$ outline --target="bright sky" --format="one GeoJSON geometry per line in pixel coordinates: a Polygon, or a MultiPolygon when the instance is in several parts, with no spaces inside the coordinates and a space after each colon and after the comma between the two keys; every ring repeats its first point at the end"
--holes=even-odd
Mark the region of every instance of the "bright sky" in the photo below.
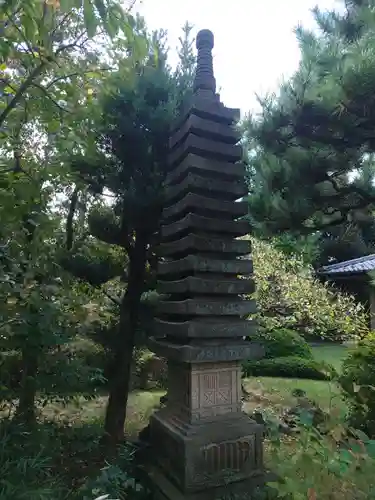
{"type": "Polygon", "coordinates": [[[199,29],[208,28],[215,34],[214,61],[215,75],[222,102],[227,106],[241,108],[242,113],[252,110],[257,111],[256,93],[263,95],[268,91],[276,90],[282,77],[291,75],[297,67],[299,60],[299,50],[293,30],[296,25],[300,23],[307,27],[314,28],[314,22],[309,10],[317,4],[323,9],[330,9],[338,3],[334,0],[179,0],[143,0],[138,10],[145,18],[150,30],[162,28],[168,30],[168,38],[171,49],[170,62],[174,67],[176,60],[176,49],[183,24],[187,21],[194,25],[194,36],[199,29]]]}

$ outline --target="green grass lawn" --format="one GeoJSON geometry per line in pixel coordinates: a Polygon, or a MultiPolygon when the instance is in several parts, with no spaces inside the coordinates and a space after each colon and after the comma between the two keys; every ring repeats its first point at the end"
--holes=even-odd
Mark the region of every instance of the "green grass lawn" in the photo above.
{"type": "Polygon", "coordinates": [[[349,350],[348,346],[338,344],[328,345],[314,346],[312,348],[315,359],[319,361],[331,364],[338,372],[340,372],[343,359],[345,358],[349,350]]]}
{"type": "MultiPolygon", "coordinates": [[[[345,412],[345,405],[340,396],[339,388],[332,382],[319,381],[300,379],[261,377],[253,377],[245,381],[245,386],[252,396],[247,404],[247,410],[251,411],[255,408],[271,406],[275,409],[280,411],[284,408],[292,405],[295,400],[292,395],[293,389],[302,389],[310,399],[316,400],[325,409],[336,408],[341,412],[345,412]]],[[[150,415],[157,406],[164,391],[136,391],[131,394],[129,399],[126,431],[129,436],[133,436],[147,424],[150,415]]],[[[73,404],[62,407],[58,405],[48,405],[44,410],[44,414],[49,418],[58,419],[62,421],[89,421],[103,419],[106,401],[106,396],[101,396],[94,400],[85,402],[82,400],[81,404],[73,404]]],[[[343,359],[346,355],[348,348],[341,345],[326,345],[312,348],[314,356],[317,360],[324,361],[331,364],[339,371],[343,359]]]]}
{"type": "MultiPolygon", "coordinates": [[[[374,482],[373,475],[354,470],[344,478],[338,478],[328,470],[327,465],[322,465],[320,456],[317,460],[310,460],[311,449],[306,450],[306,439],[302,436],[282,439],[276,451],[270,441],[265,440],[265,461],[273,471],[285,477],[292,478],[296,485],[298,496],[292,498],[309,498],[306,491],[313,485],[317,493],[317,500],[351,500],[368,498],[369,489],[374,482]]],[[[297,402],[291,392],[296,388],[304,390],[309,398],[314,400],[332,415],[340,432],[346,407],[341,397],[339,388],[334,382],[264,377],[253,377],[243,381],[250,396],[244,405],[245,412],[251,413],[256,409],[264,409],[277,415],[297,402]]],[[[94,400],[88,401],[81,400],[79,404],[62,406],[58,404],[47,405],[42,411],[47,419],[71,425],[74,428],[96,426],[101,430],[107,398],[103,395],[94,400]]],[[[151,414],[158,406],[160,398],[165,391],[137,391],[130,394],[125,430],[128,437],[134,438],[147,423],[151,414]]],[[[332,364],[339,372],[342,361],[349,349],[342,345],[313,346],[313,352],[316,359],[332,364]]]]}

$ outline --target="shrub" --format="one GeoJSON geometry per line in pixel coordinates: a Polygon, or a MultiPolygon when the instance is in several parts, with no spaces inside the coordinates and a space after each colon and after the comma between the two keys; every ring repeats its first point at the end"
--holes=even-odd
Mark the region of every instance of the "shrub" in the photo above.
{"type": "Polygon", "coordinates": [[[274,377],[297,378],[316,380],[328,380],[329,377],[320,363],[312,359],[307,359],[296,356],[286,356],[269,359],[265,358],[257,361],[247,361],[243,363],[243,372],[245,376],[265,376],[274,377]]]}
{"type": "Polygon", "coordinates": [[[251,340],[263,344],[265,351],[265,359],[289,356],[294,356],[307,359],[312,359],[313,357],[312,350],[306,341],[297,333],[289,329],[282,328],[269,331],[263,328],[259,328],[254,335],[252,335],[251,340]]]}
{"type": "Polygon", "coordinates": [[[374,499],[374,480],[375,454],[374,442],[370,440],[362,433],[349,430],[342,422],[338,422],[332,407],[331,412],[321,411],[314,405],[307,405],[301,400],[295,407],[297,411],[293,419],[293,439],[283,439],[280,433],[285,429],[280,426],[280,420],[275,418],[273,414],[264,412],[267,429],[267,454],[270,468],[277,477],[270,485],[277,490],[277,494],[270,496],[261,496],[258,500],[295,500],[299,499],[322,500],[331,500],[374,499]]]}
{"type": "Polygon", "coordinates": [[[147,491],[138,480],[134,479],[134,452],[128,447],[123,445],[119,449],[114,463],[107,463],[98,476],[88,479],[81,487],[73,498],[77,500],[92,500],[94,495],[103,500],[131,498],[133,500],[147,498],[147,491]]]}
{"type": "Polygon", "coordinates": [[[139,380],[139,388],[145,390],[149,387],[149,382],[154,385],[160,388],[165,388],[167,384],[167,363],[165,359],[158,356],[147,349],[141,349],[136,360],[136,374],[139,380]]]}
{"type": "Polygon", "coordinates": [[[365,432],[371,437],[375,437],[375,335],[372,335],[359,343],[357,347],[352,350],[344,361],[340,382],[349,410],[349,422],[352,426],[365,432]]]}
{"type": "Polygon", "coordinates": [[[7,419],[1,419],[0,424],[0,444],[1,448],[0,457],[0,499],[10,499],[19,500],[27,498],[32,498],[40,500],[50,500],[54,498],[64,498],[68,493],[67,489],[62,482],[62,475],[52,474],[54,454],[58,447],[54,442],[52,432],[48,429],[41,427],[32,432],[20,425],[15,424],[7,419]]]}
{"type": "Polygon", "coordinates": [[[363,306],[355,301],[353,297],[340,293],[329,286],[320,282],[315,278],[313,269],[306,266],[302,260],[297,257],[287,256],[274,248],[271,244],[252,238],[253,255],[255,276],[257,289],[255,295],[259,309],[260,323],[270,330],[277,328],[287,328],[298,332],[307,339],[314,340],[327,340],[342,341],[356,336],[363,337],[368,333],[368,318],[363,306]]]}

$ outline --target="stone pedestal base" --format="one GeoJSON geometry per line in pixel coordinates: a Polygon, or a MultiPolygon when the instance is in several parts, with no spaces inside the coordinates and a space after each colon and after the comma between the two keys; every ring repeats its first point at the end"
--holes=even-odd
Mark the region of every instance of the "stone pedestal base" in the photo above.
{"type": "Polygon", "coordinates": [[[251,500],[251,493],[258,487],[263,487],[265,483],[269,479],[265,474],[257,475],[255,474],[245,480],[236,481],[227,485],[205,489],[201,491],[184,493],[173,484],[160,469],[151,467],[149,470],[149,476],[154,487],[153,498],[155,500],[223,500],[235,498],[239,500],[251,500]]]}
{"type": "MultiPolygon", "coordinates": [[[[226,416],[216,420],[194,424],[188,424],[171,415],[164,409],[154,414],[150,421],[150,439],[152,447],[152,462],[154,466],[154,473],[158,479],[157,487],[163,491],[161,484],[170,484],[180,492],[181,498],[200,498],[201,491],[207,496],[207,490],[220,488],[243,481],[256,483],[255,485],[264,483],[263,456],[262,450],[263,428],[244,414],[239,413],[231,417],[226,416]]],[[[170,499],[176,500],[173,495],[170,499]]],[[[173,489],[171,485],[168,489],[173,489]]]]}

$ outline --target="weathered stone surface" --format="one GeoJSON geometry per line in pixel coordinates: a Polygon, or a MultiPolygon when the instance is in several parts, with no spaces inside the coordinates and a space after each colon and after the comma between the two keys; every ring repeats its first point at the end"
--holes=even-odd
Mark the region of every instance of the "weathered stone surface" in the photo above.
{"type": "Polygon", "coordinates": [[[160,313],[188,315],[203,315],[207,316],[211,315],[220,316],[218,315],[235,316],[244,316],[250,314],[254,314],[256,311],[256,305],[254,300],[232,300],[224,299],[204,298],[193,298],[180,301],[159,301],[156,306],[157,311],[160,313]]]}
{"type": "Polygon", "coordinates": [[[225,425],[221,422],[196,425],[186,428],[185,432],[181,432],[180,427],[167,417],[162,419],[161,411],[152,415],[150,421],[150,429],[151,439],[159,444],[159,450],[156,459],[161,470],[186,494],[221,485],[228,485],[229,481],[238,481],[249,477],[263,474],[262,433],[262,426],[254,422],[247,417],[231,419],[227,418],[225,425]]]}
{"type": "Polygon", "coordinates": [[[230,487],[231,498],[246,499],[251,499],[251,495],[260,487],[263,487],[266,482],[276,482],[279,478],[274,474],[264,470],[260,473],[254,473],[241,480],[235,480],[228,485],[229,482],[220,486],[214,486],[208,489],[204,488],[199,491],[189,492],[183,492],[177,488],[173,481],[170,481],[162,471],[155,466],[148,467],[149,475],[152,480],[154,489],[154,500],[213,500],[224,499],[228,497],[228,491],[230,487]]]}
{"type": "Polygon", "coordinates": [[[252,274],[253,270],[253,264],[251,260],[244,259],[242,260],[225,260],[205,258],[205,257],[198,255],[190,255],[181,259],[167,262],[159,262],[158,267],[158,272],[160,276],[175,275],[193,272],[209,272],[221,274],[248,275],[252,274]]]}
{"type": "Polygon", "coordinates": [[[163,340],[162,341],[150,338],[149,347],[160,356],[164,357],[171,360],[187,363],[199,362],[200,363],[236,361],[246,359],[261,359],[264,355],[264,348],[262,345],[250,342],[244,342],[233,344],[226,342],[221,344],[211,345],[180,345],[163,340]]]}
{"type": "Polygon", "coordinates": [[[225,123],[230,126],[234,123],[237,123],[240,119],[240,108],[230,108],[223,106],[220,100],[218,103],[212,102],[208,102],[204,99],[200,99],[199,97],[194,99],[193,98],[193,102],[191,112],[203,117],[225,123]]]}
{"type": "Polygon", "coordinates": [[[241,358],[262,357],[263,348],[246,340],[254,334],[256,305],[254,301],[242,299],[254,291],[253,279],[240,279],[253,273],[251,258],[238,258],[249,254],[248,242],[234,239],[249,233],[250,226],[243,216],[247,209],[246,203],[234,203],[247,192],[244,180],[245,166],[239,163],[241,152],[233,126],[239,115],[238,111],[225,108],[216,93],[212,64],[213,34],[206,30],[197,35],[198,60],[192,105],[176,125],[170,141],[169,172],[166,181],[167,193],[163,215],[168,224],[162,224],[158,271],[158,292],[168,296],[156,304],[155,336],[150,345],[156,352],[168,358],[168,397],[166,406],[152,415],[149,426],[151,447],[154,451],[152,475],[154,484],[165,500],[187,499],[204,500],[220,498],[217,487],[222,487],[231,495],[235,490],[234,486],[251,478],[256,484],[263,484],[265,479],[262,454],[263,428],[241,412],[241,358]],[[173,492],[164,484],[173,484],[173,492]]]}
{"type": "Polygon", "coordinates": [[[161,232],[162,237],[165,241],[174,239],[180,236],[184,233],[198,232],[204,230],[209,234],[214,233],[219,234],[224,236],[229,235],[236,237],[247,235],[250,229],[249,223],[245,220],[237,220],[233,221],[229,220],[220,220],[190,213],[179,220],[170,224],[162,225],[161,232]]]}
{"type": "Polygon", "coordinates": [[[255,287],[254,280],[250,279],[230,279],[208,278],[189,276],[183,279],[175,281],[158,281],[158,288],[160,294],[187,294],[222,295],[235,295],[250,294],[255,291],[255,287]]]}
{"type": "Polygon", "coordinates": [[[243,181],[246,172],[245,167],[242,163],[231,163],[227,161],[221,161],[199,156],[198,154],[189,153],[182,161],[180,165],[177,166],[167,174],[165,181],[167,185],[179,183],[189,172],[201,174],[212,173],[216,179],[230,180],[238,178],[243,181]]]}
{"type": "Polygon", "coordinates": [[[228,339],[236,337],[250,337],[257,330],[257,324],[255,320],[235,318],[217,318],[197,317],[190,320],[180,322],[155,318],[154,323],[154,328],[155,336],[160,337],[166,336],[180,338],[195,338],[199,339],[212,338],[226,338],[228,339]]]}
{"type": "Polygon", "coordinates": [[[171,149],[177,144],[181,142],[189,133],[192,133],[199,136],[200,135],[215,140],[223,140],[225,143],[234,144],[238,143],[238,132],[231,126],[192,114],[189,114],[185,122],[181,124],[180,128],[171,136],[169,143],[171,149]]]}
{"type": "Polygon", "coordinates": [[[206,158],[210,155],[212,159],[216,159],[229,162],[235,162],[240,160],[242,156],[242,151],[240,146],[238,145],[227,144],[191,134],[189,134],[183,142],[170,152],[168,162],[170,166],[175,165],[177,161],[181,159],[190,153],[199,155],[203,153],[206,158]]]}
{"type": "Polygon", "coordinates": [[[193,193],[188,193],[185,197],[173,205],[164,209],[162,215],[163,221],[179,219],[188,213],[195,213],[204,215],[208,212],[212,213],[211,217],[217,216],[219,218],[223,216],[235,219],[236,218],[242,217],[248,213],[248,203],[246,202],[224,201],[193,193]]]}
{"type": "Polygon", "coordinates": [[[227,108],[220,101],[220,99],[205,99],[198,95],[195,95],[190,104],[187,105],[181,116],[175,120],[171,130],[171,135],[173,135],[182,125],[186,120],[188,116],[192,114],[199,116],[203,118],[217,122],[231,127],[240,120],[240,109],[236,108],[227,108]]]}
{"type": "Polygon", "coordinates": [[[188,193],[193,193],[206,194],[212,197],[229,201],[236,200],[246,195],[248,192],[247,188],[243,182],[235,181],[237,180],[229,181],[219,180],[201,176],[190,171],[185,178],[178,185],[171,185],[166,188],[165,200],[170,205],[173,201],[177,201],[188,193]]]}
{"type": "Polygon", "coordinates": [[[157,252],[159,256],[164,256],[164,257],[188,253],[207,252],[218,253],[222,253],[225,258],[229,256],[241,256],[250,254],[251,250],[251,244],[249,240],[242,240],[213,238],[190,234],[178,240],[177,240],[159,245],[157,252]]]}
{"type": "Polygon", "coordinates": [[[196,72],[193,85],[194,93],[195,94],[201,90],[208,91],[209,95],[215,96],[216,86],[216,81],[214,77],[213,66],[212,49],[214,45],[214,37],[212,32],[208,30],[201,30],[198,38],[197,36],[196,45],[198,50],[196,72]]]}

